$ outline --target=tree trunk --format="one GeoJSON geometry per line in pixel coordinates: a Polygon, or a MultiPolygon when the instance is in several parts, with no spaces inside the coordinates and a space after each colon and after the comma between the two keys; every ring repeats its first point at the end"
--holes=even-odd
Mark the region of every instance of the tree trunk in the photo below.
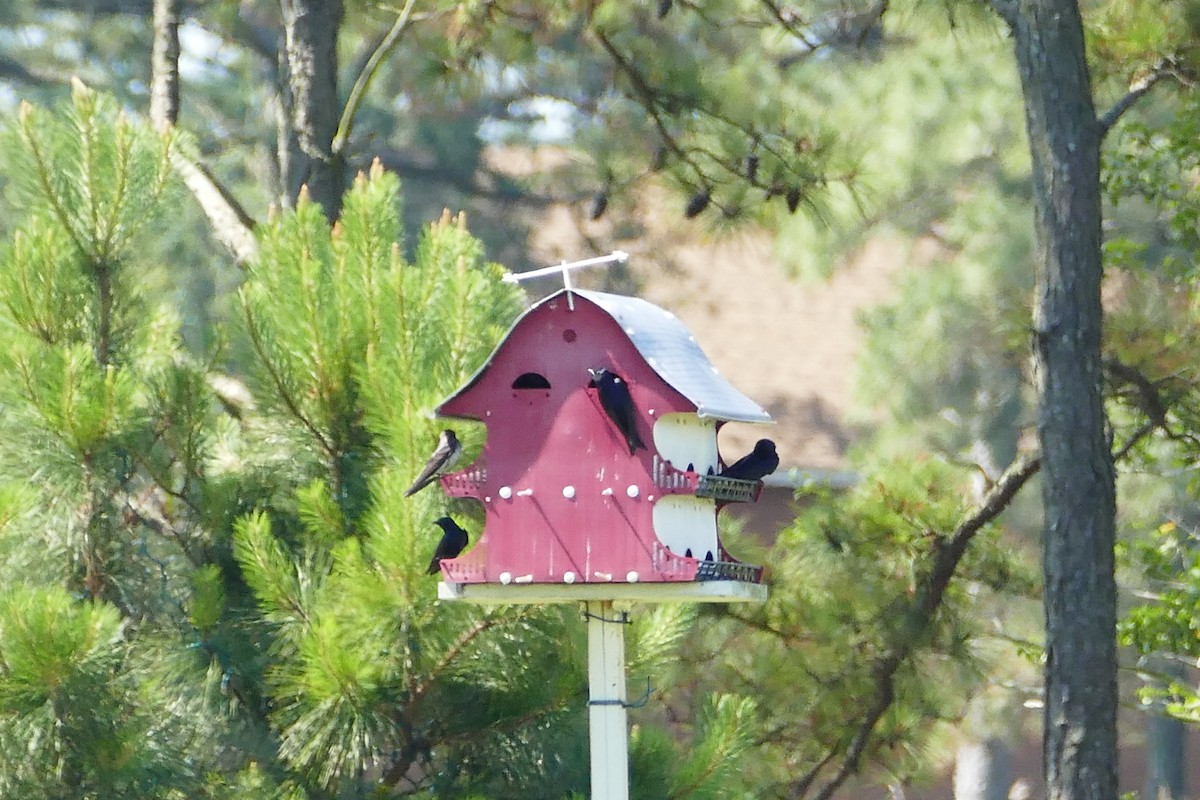
{"type": "Polygon", "coordinates": [[[151,65],[151,89],[149,113],[153,124],[160,130],[167,130],[175,124],[178,118],[180,99],[178,65],[180,50],[178,30],[180,22],[179,13],[180,0],[154,0],[153,13],[153,24],[154,32],[151,65]]]}
{"type": "Polygon", "coordinates": [[[1007,800],[1012,782],[1010,749],[1005,742],[998,738],[993,737],[978,741],[966,741],[957,748],[953,784],[954,800],[1007,800]]]}
{"type": "Polygon", "coordinates": [[[290,129],[280,147],[281,167],[286,189],[285,204],[297,198],[302,186],[306,186],[310,198],[321,204],[328,218],[335,219],[339,213],[344,180],[344,162],[341,154],[333,152],[332,145],[342,110],[337,95],[337,66],[336,41],[343,14],[341,0],[280,0],[285,31],[284,95],[290,129]]]}
{"type": "MultiPolygon", "coordinates": [[[[1181,721],[1166,715],[1164,700],[1156,699],[1146,711],[1147,730],[1145,751],[1146,765],[1146,782],[1143,796],[1148,800],[1182,800],[1186,797],[1185,760],[1187,726],[1181,721]]],[[[1151,681],[1156,688],[1165,689],[1173,679],[1186,684],[1187,672],[1179,662],[1159,656],[1148,656],[1142,665],[1150,668],[1151,673],[1160,676],[1151,681]]]]}
{"type": "Polygon", "coordinates": [[[1148,728],[1146,749],[1147,777],[1144,796],[1149,800],[1183,800],[1186,795],[1185,770],[1185,740],[1188,732],[1185,723],[1161,713],[1149,713],[1147,717],[1148,728]]]}
{"type": "Polygon", "coordinates": [[[1116,597],[1114,569],[1115,481],[1101,393],[1101,207],[1099,177],[1100,130],[1093,105],[1080,15],[1076,0],[1018,0],[1012,22],[1032,157],[1033,198],[1038,238],[1037,308],[1035,314],[1035,352],[1039,401],[1038,428],[1043,464],[1043,555],[1046,646],[1043,764],[1049,800],[1113,800],[1117,793],[1116,712],[1117,708],[1116,597]]]}

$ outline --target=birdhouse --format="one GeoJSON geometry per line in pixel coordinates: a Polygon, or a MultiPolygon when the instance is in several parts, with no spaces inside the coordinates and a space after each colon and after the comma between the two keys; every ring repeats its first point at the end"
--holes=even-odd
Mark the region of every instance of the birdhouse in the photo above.
{"type": "Polygon", "coordinates": [[[485,524],[476,546],[460,557],[440,562],[447,585],[490,584],[669,584],[710,581],[761,582],[761,568],[736,561],[722,546],[717,529],[717,513],[727,503],[756,501],[762,482],[723,477],[716,435],[725,422],[769,423],[769,414],[723,379],[676,316],[642,299],[568,288],[543,299],[520,317],[476,375],[437,408],[438,416],[482,421],[488,432],[482,453],[473,465],[440,478],[447,495],[475,499],[484,505],[485,524]],[[626,417],[615,417],[602,379],[605,374],[626,395],[626,417]]]}

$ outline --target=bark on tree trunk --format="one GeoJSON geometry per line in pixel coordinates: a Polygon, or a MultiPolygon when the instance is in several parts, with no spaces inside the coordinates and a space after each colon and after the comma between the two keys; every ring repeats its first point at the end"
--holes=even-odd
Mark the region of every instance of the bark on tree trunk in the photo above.
{"type": "Polygon", "coordinates": [[[290,128],[287,143],[281,142],[280,153],[286,191],[285,204],[295,200],[302,186],[307,186],[310,198],[321,204],[327,217],[334,219],[339,215],[344,179],[344,162],[341,154],[333,152],[332,144],[340,117],[341,105],[338,100],[336,40],[343,13],[341,0],[280,0],[285,31],[284,57],[285,102],[288,108],[290,128]]]}
{"type": "Polygon", "coordinates": [[[154,0],[153,15],[154,36],[151,63],[151,77],[150,118],[158,129],[165,130],[174,125],[178,118],[180,101],[178,63],[180,52],[178,30],[180,22],[179,15],[180,0],[154,0]]]}
{"type": "Polygon", "coordinates": [[[1099,163],[1100,129],[1094,109],[1085,53],[1082,23],[1076,0],[1018,0],[1012,22],[1032,157],[1033,196],[1038,237],[1038,292],[1035,322],[1037,382],[1040,402],[1038,427],[1043,463],[1043,555],[1046,646],[1043,764],[1049,800],[1113,800],[1117,793],[1116,708],[1116,596],[1114,570],[1115,493],[1114,474],[1101,395],[1101,259],[1099,163]]]}

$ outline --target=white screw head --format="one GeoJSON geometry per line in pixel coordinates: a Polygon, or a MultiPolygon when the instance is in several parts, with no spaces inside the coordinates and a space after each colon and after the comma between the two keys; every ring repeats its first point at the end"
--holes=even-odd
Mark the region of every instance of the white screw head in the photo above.
{"type": "Polygon", "coordinates": [[[571,571],[564,572],[563,579],[564,583],[571,584],[575,583],[576,577],[575,573],[571,571]]]}
{"type": "Polygon", "coordinates": [[[626,493],[630,498],[634,498],[638,497],[639,493],[639,489],[637,485],[632,484],[627,487],[626,493]]]}
{"type": "Polygon", "coordinates": [[[499,579],[502,584],[507,585],[512,582],[512,576],[511,572],[505,571],[500,574],[499,579]]]}
{"type": "Polygon", "coordinates": [[[575,486],[568,485],[563,487],[562,493],[565,498],[570,499],[574,498],[576,493],[575,486]]]}
{"type": "Polygon", "coordinates": [[[511,499],[513,492],[512,488],[508,486],[504,486],[499,489],[499,494],[501,498],[506,499],[511,499]]]}
{"type": "Polygon", "coordinates": [[[639,574],[635,571],[629,571],[626,576],[627,582],[632,583],[637,583],[639,579],[639,574]]]}

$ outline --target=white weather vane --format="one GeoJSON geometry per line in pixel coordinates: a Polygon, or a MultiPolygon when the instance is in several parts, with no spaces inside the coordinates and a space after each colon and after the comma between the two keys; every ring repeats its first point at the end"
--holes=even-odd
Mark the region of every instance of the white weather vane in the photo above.
{"type": "Polygon", "coordinates": [[[629,254],[623,251],[617,250],[607,255],[571,262],[563,262],[559,265],[520,273],[506,273],[501,280],[507,283],[518,283],[525,280],[558,273],[562,274],[564,288],[567,292],[568,305],[570,310],[574,310],[572,293],[573,289],[570,274],[572,270],[614,263],[623,263],[628,260],[629,254]]]}

